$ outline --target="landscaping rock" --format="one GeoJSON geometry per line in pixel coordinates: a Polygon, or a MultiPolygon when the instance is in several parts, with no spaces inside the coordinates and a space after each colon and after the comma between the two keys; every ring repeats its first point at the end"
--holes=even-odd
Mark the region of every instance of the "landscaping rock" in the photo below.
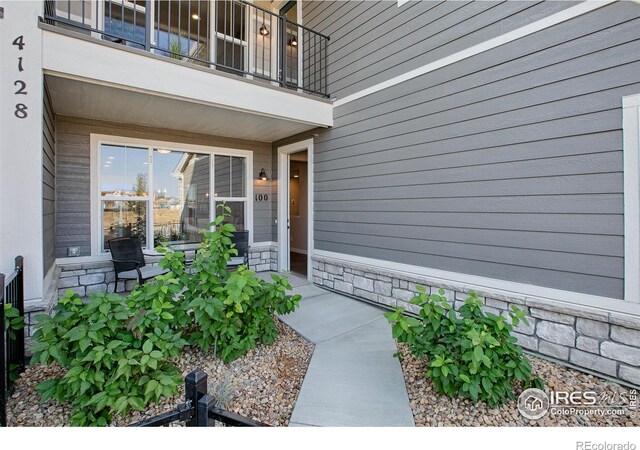
{"type": "MultiPolygon", "coordinates": [[[[416,426],[604,426],[640,426],[640,417],[599,415],[556,415],[548,414],[538,420],[527,420],[519,414],[516,400],[511,400],[500,406],[492,409],[482,402],[474,404],[466,398],[453,398],[437,392],[432,382],[424,375],[428,368],[426,360],[418,360],[410,354],[406,345],[399,344],[399,351],[408,394],[416,426]]],[[[628,405],[629,389],[616,384],[554,363],[537,357],[529,356],[534,374],[538,375],[545,383],[545,391],[594,391],[601,395],[619,399],[623,396],[627,400],[620,400],[623,404],[628,405]]],[[[522,387],[517,387],[514,391],[516,398],[523,391],[522,387]]],[[[624,370],[634,369],[629,367],[624,370]]]]}
{"type": "MultiPolygon", "coordinates": [[[[205,352],[197,348],[186,348],[175,362],[184,376],[196,369],[204,370],[208,375],[209,392],[224,403],[221,407],[273,426],[287,426],[313,351],[313,345],[302,338],[289,327],[277,320],[279,336],[272,346],[261,345],[250,351],[244,356],[226,365],[218,358],[214,358],[211,352],[205,352]]],[[[40,404],[40,397],[35,388],[39,382],[62,377],[66,370],[58,366],[44,366],[39,364],[28,367],[16,382],[7,406],[7,419],[9,426],[69,426],[71,407],[52,400],[40,404]]],[[[184,401],[184,385],[178,395],[149,406],[144,412],[133,411],[125,417],[114,417],[112,426],[125,426],[174,409],[184,401]]]]}

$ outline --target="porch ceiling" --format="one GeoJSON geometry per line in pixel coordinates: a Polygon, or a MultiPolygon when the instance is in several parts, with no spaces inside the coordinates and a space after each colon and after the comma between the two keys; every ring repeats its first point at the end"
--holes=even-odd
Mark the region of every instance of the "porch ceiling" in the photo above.
{"type": "Polygon", "coordinates": [[[56,114],[168,129],[265,142],[271,142],[313,129],[317,126],[286,119],[245,112],[152,93],[139,92],[122,87],[112,86],[48,74],[46,76],[54,110],[56,114]]]}

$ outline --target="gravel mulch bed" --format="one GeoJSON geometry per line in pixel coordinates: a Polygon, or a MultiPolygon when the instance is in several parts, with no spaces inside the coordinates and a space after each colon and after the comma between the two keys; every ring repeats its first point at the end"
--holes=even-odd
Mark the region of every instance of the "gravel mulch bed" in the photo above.
{"type": "MultiPolygon", "coordinates": [[[[416,426],[640,426],[640,417],[631,418],[628,413],[625,417],[565,415],[554,415],[550,413],[538,420],[529,420],[522,417],[518,411],[516,401],[511,401],[492,410],[483,401],[475,404],[466,399],[453,399],[446,395],[436,392],[434,385],[426,376],[427,364],[426,360],[418,360],[410,354],[406,345],[398,344],[399,351],[408,394],[416,426]]],[[[620,395],[624,394],[626,399],[623,403],[628,405],[629,389],[612,382],[589,375],[533,356],[529,356],[533,371],[545,382],[545,390],[565,391],[595,391],[599,397],[603,394],[616,399],[616,405],[620,400],[620,395]]],[[[516,399],[521,391],[515,391],[516,399]]]]}
{"type": "MultiPolygon", "coordinates": [[[[242,357],[225,366],[220,359],[214,359],[211,354],[196,348],[185,348],[176,362],[184,377],[193,370],[200,369],[208,374],[209,392],[226,404],[218,406],[273,426],[287,426],[313,351],[313,345],[302,338],[285,324],[277,320],[279,336],[272,346],[259,346],[242,357]]],[[[71,413],[70,405],[63,405],[53,400],[40,404],[40,397],[34,388],[40,382],[62,376],[64,370],[58,366],[33,365],[27,368],[14,386],[14,391],[7,404],[8,426],[68,426],[71,413]]],[[[149,406],[145,412],[134,411],[125,417],[114,417],[112,426],[124,426],[171,410],[184,401],[184,385],[178,395],[149,406]]]]}

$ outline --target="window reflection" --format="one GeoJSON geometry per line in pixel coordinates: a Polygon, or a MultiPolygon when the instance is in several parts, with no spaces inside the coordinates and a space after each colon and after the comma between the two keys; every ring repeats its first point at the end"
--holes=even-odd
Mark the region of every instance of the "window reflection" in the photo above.
{"type": "Polygon", "coordinates": [[[155,150],[154,155],[154,199],[153,203],[154,213],[154,240],[156,244],[164,243],[199,242],[204,238],[201,232],[208,229],[209,219],[209,202],[210,156],[192,153],[172,152],[165,150],[155,150]]]}
{"type": "Polygon", "coordinates": [[[211,211],[211,178],[216,180],[215,206],[225,201],[232,211],[232,222],[238,230],[245,230],[247,166],[246,158],[222,155],[211,155],[160,148],[147,148],[102,144],[99,157],[100,175],[99,184],[103,251],[108,249],[108,240],[121,237],[140,237],[144,246],[148,248],[163,244],[193,243],[203,241],[203,231],[208,230],[210,222],[219,210],[211,211]],[[212,157],[214,170],[212,175],[212,157]]]}

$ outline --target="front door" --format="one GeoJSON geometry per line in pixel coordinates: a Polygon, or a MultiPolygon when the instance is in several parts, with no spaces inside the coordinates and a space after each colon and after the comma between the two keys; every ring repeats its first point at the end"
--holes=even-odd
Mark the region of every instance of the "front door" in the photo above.
{"type": "Polygon", "coordinates": [[[313,139],[303,141],[278,148],[278,215],[277,219],[278,233],[278,271],[293,271],[311,280],[311,258],[313,251],[313,139]]]}

